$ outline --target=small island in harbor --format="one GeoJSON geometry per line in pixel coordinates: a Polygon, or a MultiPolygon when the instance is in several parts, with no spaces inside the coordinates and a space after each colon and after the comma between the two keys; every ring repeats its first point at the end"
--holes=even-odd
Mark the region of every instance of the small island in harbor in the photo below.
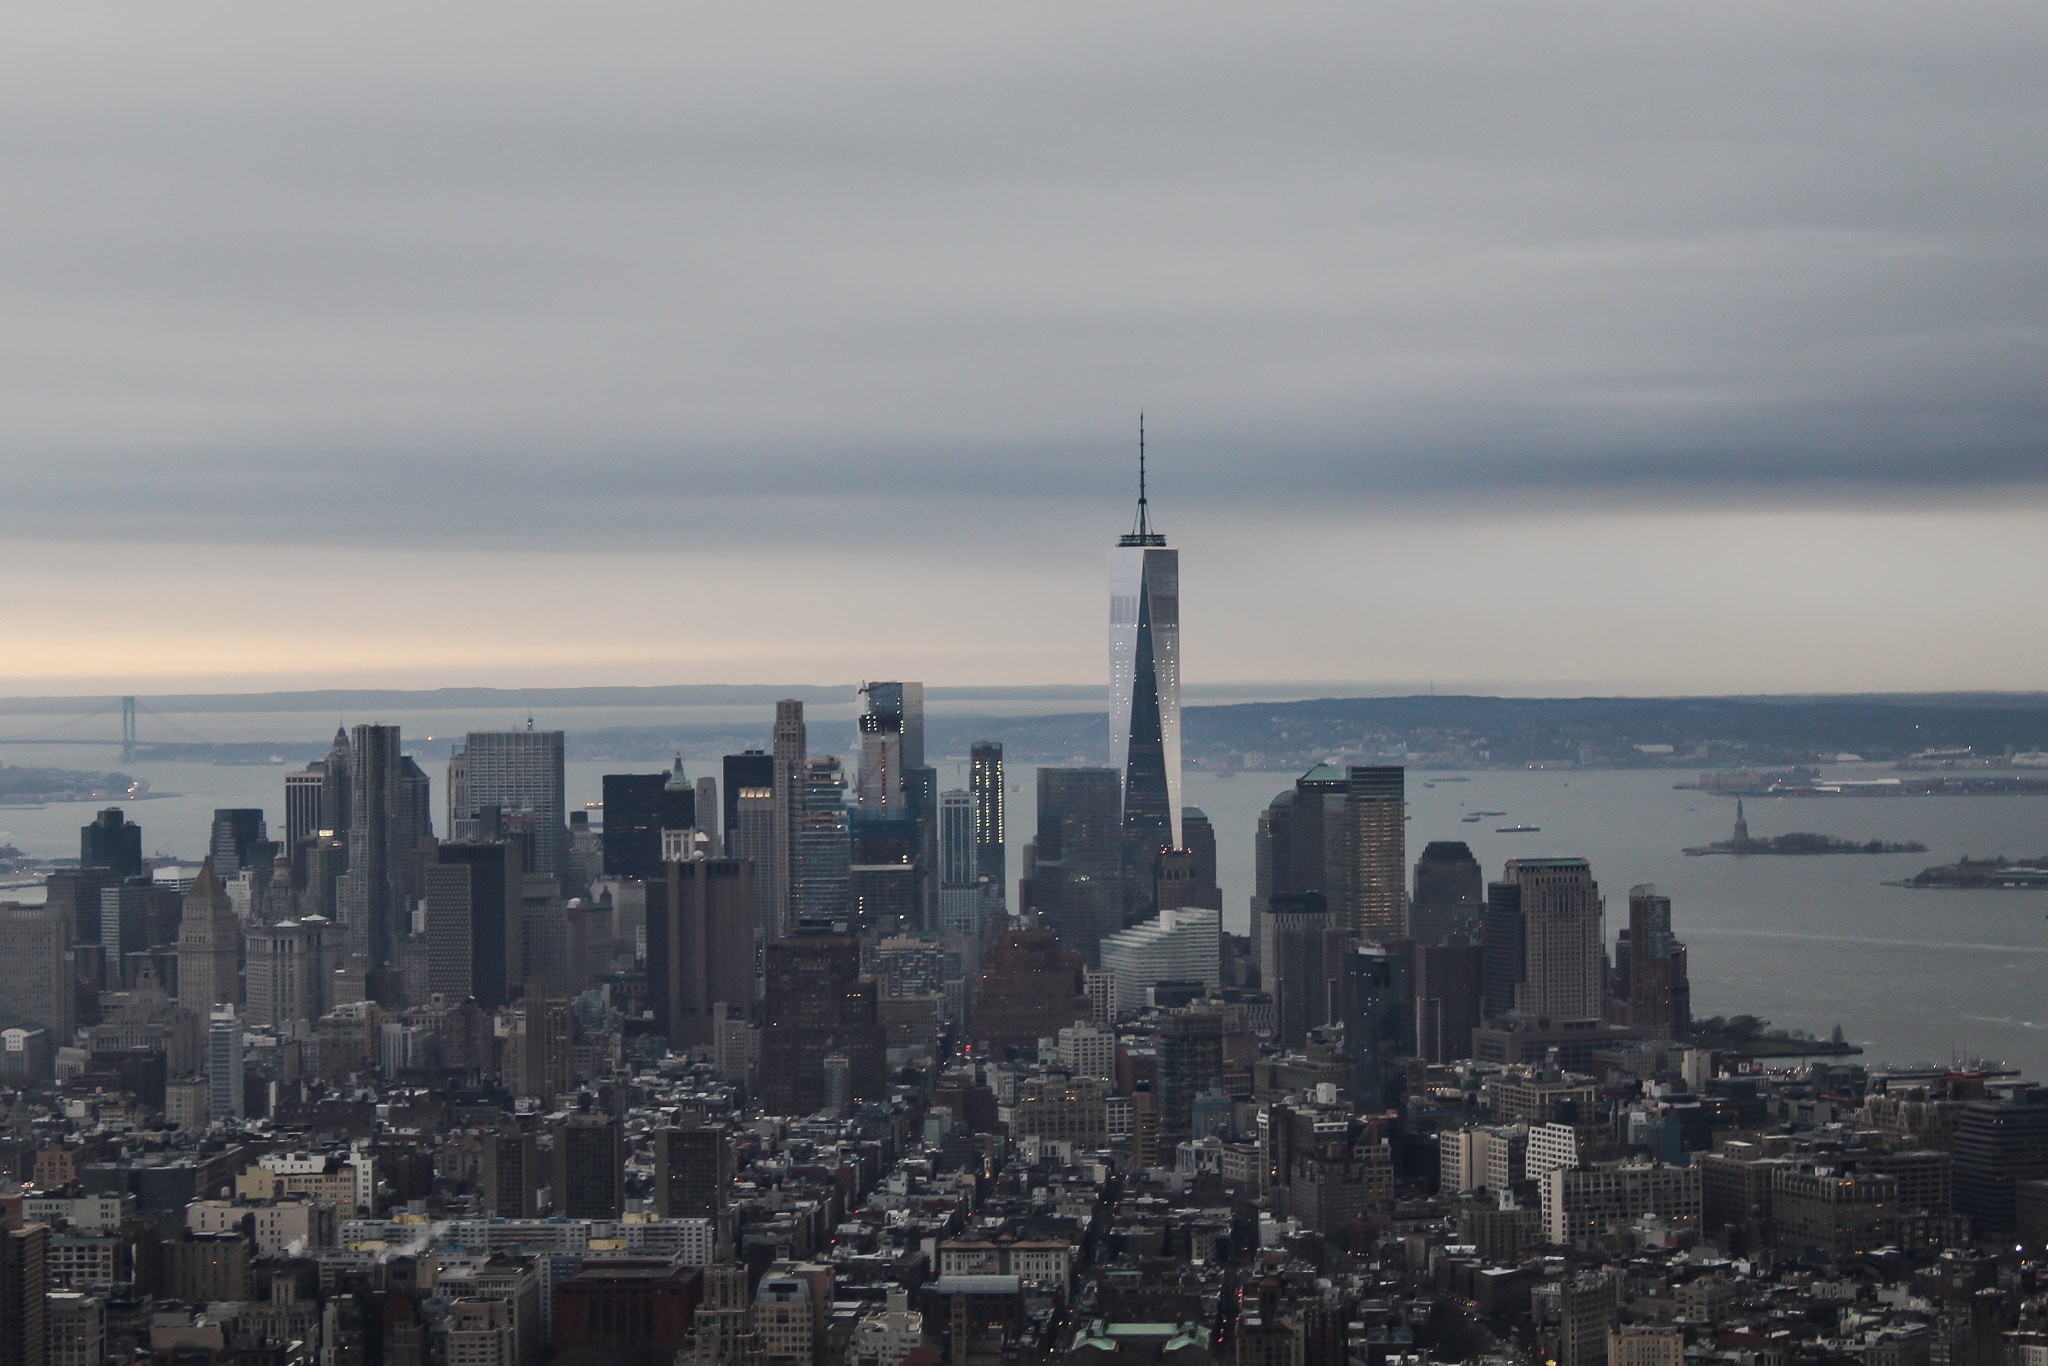
{"type": "Polygon", "coordinates": [[[2031,859],[2013,860],[2002,857],[1974,860],[1965,857],[1952,864],[1937,865],[1923,870],[1910,879],[1887,884],[1905,887],[1944,889],[2033,889],[2048,890],[2048,854],[2031,859]]]}
{"type": "Polygon", "coordinates": [[[136,800],[148,795],[148,784],[123,773],[98,773],[0,763],[0,806],[34,806],[51,803],[99,800],[136,800]]]}
{"type": "Polygon", "coordinates": [[[1682,851],[1689,856],[1726,855],[1737,856],[1855,854],[1889,854],[1926,852],[1926,846],[1917,842],[1856,841],[1810,832],[1795,832],[1760,838],[1753,837],[1749,831],[1741,799],[1738,798],[1737,815],[1731,839],[1704,846],[1687,847],[1682,851]]]}

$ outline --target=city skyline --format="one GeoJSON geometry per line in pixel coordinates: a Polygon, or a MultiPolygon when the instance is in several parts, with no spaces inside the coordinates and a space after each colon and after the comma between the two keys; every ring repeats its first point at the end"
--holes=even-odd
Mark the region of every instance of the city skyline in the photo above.
{"type": "Polygon", "coordinates": [[[2048,298],[2048,11],[1995,1],[1935,11],[1890,0],[1664,9],[1582,0],[1537,7],[815,7],[260,6],[229,0],[222,16],[82,6],[0,15],[0,170],[25,209],[0,218],[0,334],[10,422],[0,461],[0,1087],[0,1366],[2048,1366],[2047,850],[2048,298]]]}

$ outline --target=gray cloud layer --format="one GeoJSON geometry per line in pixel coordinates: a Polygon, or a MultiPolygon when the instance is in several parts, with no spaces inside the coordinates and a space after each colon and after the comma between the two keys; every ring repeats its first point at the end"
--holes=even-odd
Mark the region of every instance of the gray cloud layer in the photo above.
{"type": "Polygon", "coordinates": [[[1665,7],[729,7],[222,7],[203,25],[187,13],[50,7],[8,14],[0,67],[1,167],[15,210],[0,219],[0,475],[19,523],[55,536],[276,534],[337,540],[722,535],[768,508],[859,499],[908,525],[942,499],[1018,509],[1124,497],[1132,410],[1151,407],[1172,502],[1189,511],[1581,496],[1660,502],[1990,497],[2048,481],[2048,15],[2037,5],[1814,4],[1665,7]]]}

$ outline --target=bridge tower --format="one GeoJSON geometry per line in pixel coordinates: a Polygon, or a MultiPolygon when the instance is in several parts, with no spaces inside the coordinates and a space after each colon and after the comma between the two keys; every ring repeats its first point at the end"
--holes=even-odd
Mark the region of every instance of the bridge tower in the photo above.
{"type": "Polygon", "coordinates": [[[125,696],[121,699],[122,707],[122,731],[123,735],[121,761],[125,763],[134,762],[137,756],[136,698],[132,696],[125,696]]]}

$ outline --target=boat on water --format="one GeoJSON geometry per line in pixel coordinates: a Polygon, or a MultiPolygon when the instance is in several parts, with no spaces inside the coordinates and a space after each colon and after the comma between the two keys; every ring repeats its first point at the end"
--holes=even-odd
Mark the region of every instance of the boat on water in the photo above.
{"type": "Polygon", "coordinates": [[[1482,818],[1476,814],[1470,814],[1460,818],[1462,823],[1476,823],[1482,818]]]}
{"type": "Polygon", "coordinates": [[[1540,831],[1541,827],[1530,825],[1510,825],[1496,828],[1496,833],[1506,834],[1513,833],[1532,833],[1540,831]]]}

